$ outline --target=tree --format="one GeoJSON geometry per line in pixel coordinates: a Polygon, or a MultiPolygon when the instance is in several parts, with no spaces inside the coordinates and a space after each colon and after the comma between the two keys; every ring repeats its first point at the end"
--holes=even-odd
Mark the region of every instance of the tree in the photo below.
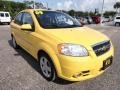
{"type": "Polygon", "coordinates": [[[17,13],[26,8],[26,4],[24,3],[16,2],[4,0],[0,0],[0,11],[6,11],[10,12],[11,16],[14,17],[17,13]]]}
{"type": "Polygon", "coordinates": [[[35,5],[36,9],[44,8],[43,4],[38,2],[36,2],[35,5]]]}
{"type": "Polygon", "coordinates": [[[115,16],[116,12],[112,11],[106,11],[104,14],[104,16],[113,16],[111,17],[115,16]]]}
{"type": "Polygon", "coordinates": [[[116,2],[114,5],[114,10],[115,8],[117,13],[118,9],[120,14],[120,2],[116,2]]]}
{"type": "Polygon", "coordinates": [[[75,11],[74,10],[70,10],[69,12],[68,10],[68,14],[72,16],[75,16],[75,11]]]}
{"type": "Polygon", "coordinates": [[[23,0],[25,1],[23,2],[27,5],[25,6],[30,9],[34,7],[33,6],[34,2],[32,1],[23,0]]]}
{"type": "MultiPolygon", "coordinates": [[[[24,2],[15,2],[11,0],[0,0],[0,11],[6,11],[10,12],[11,16],[13,17],[19,12],[27,8],[33,8],[33,4],[34,2],[33,1],[29,1],[25,0],[24,2]]],[[[40,9],[38,8],[43,8],[44,7],[45,8],[42,3],[38,2],[35,3],[36,7],[36,8],[40,9]]]]}
{"type": "Polygon", "coordinates": [[[99,9],[95,8],[95,13],[94,11],[95,15],[97,15],[99,14],[99,9]]]}
{"type": "MultiPolygon", "coordinates": [[[[33,1],[24,0],[25,5],[26,3],[27,8],[34,8],[34,1],[32,0],[33,1]]],[[[35,8],[37,9],[41,9],[39,8],[44,9],[45,8],[43,4],[40,2],[35,2],[35,8]]]]}

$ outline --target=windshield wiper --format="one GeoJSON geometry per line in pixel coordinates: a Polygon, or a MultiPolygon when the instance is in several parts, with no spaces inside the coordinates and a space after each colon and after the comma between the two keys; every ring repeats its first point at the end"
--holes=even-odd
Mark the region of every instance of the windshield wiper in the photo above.
{"type": "Polygon", "coordinates": [[[79,27],[83,27],[79,25],[69,25],[64,27],[65,28],[72,28],[79,27]]]}
{"type": "Polygon", "coordinates": [[[49,29],[56,28],[61,28],[59,26],[55,24],[50,24],[52,25],[46,25],[43,27],[49,29]]]}
{"type": "Polygon", "coordinates": [[[54,24],[50,25],[47,25],[43,27],[48,29],[57,28],[72,28],[79,27],[83,27],[80,25],[73,25],[61,26],[54,24]]]}

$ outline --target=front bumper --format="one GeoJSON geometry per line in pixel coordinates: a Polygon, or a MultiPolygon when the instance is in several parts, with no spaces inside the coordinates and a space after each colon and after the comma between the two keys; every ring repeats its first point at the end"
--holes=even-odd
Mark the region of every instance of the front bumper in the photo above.
{"type": "Polygon", "coordinates": [[[0,23],[10,23],[12,21],[0,21],[0,23]]]}
{"type": "Polygon", "coordinates": [[[107,59],[107,58],[112,56],[113,57],[114,55],[113,50],[114,52],[113,47],[111,47],[111,49],[109,51],[102,55],[98,57],[97,57],[93,51],[89,51],[89,53],[90,55],[86,57],[73,57],[61,55],[58,55],[59,60],[60,62],[62,73],[58,75],[60,77],[67,80],[72,81],[79,81],[89,79],[97,76],[104,72],[105,71],[101,69],[103,66],[103,61],[107,59]]]}
{"type": "Polygon", "coordinates": [[[0,20],[1,23],[10,23],[12,21],[10,20],[0,20]]]}

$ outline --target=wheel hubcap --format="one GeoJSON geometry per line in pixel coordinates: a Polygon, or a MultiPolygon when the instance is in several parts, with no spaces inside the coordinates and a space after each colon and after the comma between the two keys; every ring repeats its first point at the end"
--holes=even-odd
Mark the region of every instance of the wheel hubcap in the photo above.
{"type": "Polygon", "coordinates": [[[49,78],[51,75],[51,67],[50,63],[46,57],[41,57],[40,60],[40,66],[43,73],[45,77],[49,78]]]}

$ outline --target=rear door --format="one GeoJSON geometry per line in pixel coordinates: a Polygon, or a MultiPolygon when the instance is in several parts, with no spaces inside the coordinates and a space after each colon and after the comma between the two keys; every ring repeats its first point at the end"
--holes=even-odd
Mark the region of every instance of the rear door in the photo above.
{"type": "Polygon", "coordinates": [[[11,22],[11,18],[9,13],[7,11],[4,15],[5,22],[11,22]]]}
{"type": "Polygon", "coordinates": [[[11,24],[11,27],[12,33],[14,36],[17,42],[20,46],[24,47],[24,43],[25,43],[23,39],[23,33],[21,29],[22,22],[22,18],[23,14],[22,12],[18,14],[15,19],[11,24]]]}
{"type": "Polygon", "coordinates": [[[0,15],[0,20],[2,23],[7,22],[11,22],[11,18],[9,13],[7,12],[1,12],[0,15]]]}
{"type": "Polygon", "coordinates": [[[119,22],[120,24],[120,17],[116,17],[116,22],[119,22]]]}
{"type": "Polygon", "coordinates": [[[4,21],[4,13],[1,12],[0,15],[0,22],[3,23],[4,21]]]}

